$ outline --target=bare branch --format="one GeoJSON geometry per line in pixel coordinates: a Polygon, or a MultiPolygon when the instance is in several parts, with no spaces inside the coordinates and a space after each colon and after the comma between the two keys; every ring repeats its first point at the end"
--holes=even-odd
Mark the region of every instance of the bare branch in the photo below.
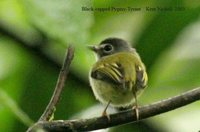
{"type": "MultiPolygon", "coordinates": [[[[41,128],[49,132],[58,132],[79,131],[88,131],[106,128],[118,125],[134,122],[136,121],[136,118],[135,111],[131,110],[126,110],[128,111],[123,111],[119,113],[110,115],[111,120],[109,121],[108,122],[107,117],[99,117],[87,119],[72,120],[60,121],[62,120],[57,120],[49,122],[45,121],[43,122],[39,122],[32,127],[31,131],[37,130],[34,128],[41,128]]],[[[189,104],[198,100],[200,100],[200,88],[196,88],[196,89],[191,90],[180,95],[170,98],[145,106],[139,108],[140,120],[144,119],[170,111],[181,107],[189,104]]]]}
{"type": "MultiPolygon", "coordinates": [[[[127,110],[116,114],[110,115],[111,119],[108,123],[107,118],[103,117],[92,118],[88,119],[75,120],[61,121],[50,121],[52,122],[44,121],[40,121],[45,119],[42,117],[40,119],[35,125],[28,130],[29,131],[34,131],[36,127],[37,128],[42,128],[48,131],[56,131],[60,132],[65,131],[85,131],[101,129],[132,122],[135,122],[136,120],[135,116],[135,112],[131,110],[127,110]]],[[[139,108],[140,116],[140,120],[166,112],[173,110],[196,101],[200,99],[200,88],[198,88],[191,91],[185,93],[181,95],[155,103],[150,105],[144,106],[139,108]]],[[[29,43],[18,36],[11,31],[6,29],[7,28],[3,28],[2,24],[0,22],[0,31],[1,35],[4,35],[11,38],[15,41],[21,46],[29,51],[33,54],[37,56],[38,56],[50,64],[54,65],[52,66],[58,68],[61,66],[59,64],[50,58],[45,54],[44,54],[39,46],[41,45],[39,44],[29,44],[29,43]],[[34,47],[30,45],[40,45],[34,47]]],[[[48,110],[46,108],[46,111],[50,111],[51,112],[46,112],[41,116],[46,115],[47,115],[46,119],[44,120],[48,120],[53,111],[54,107],[57,103],[62,89],[60,89],[61,91],[57,93],[58,92],[54,92],[56,98],[57,98],[54,103],[54,101],[51,102],[55,105],[50,105],[50,104],[47,106],[52,107],[48,110]]],[[[41,42],[36,42],[38,43],[42,43],[42,44],[46,43],[46,39],[42,39],[41,42]]],[[[66,74],[68,73],[67,71],[66,74]]]]}
{"type": "Polygon", "coordinates": [[[58,102],[60,98],[60,96],[64,86],[66,78],[67,78],[67,74],[69,73],[69,68],[74,55],[74,48],[73,48],[70,46],[67,51],[67,54],[64,60],[64,62],[58,78],[56,86],[54,92],[50,101],[47,107],[46,108],[46,109],[40,118],[39,121],[49,121],[49,120],[53,113],[56,105],[58,102]]]}

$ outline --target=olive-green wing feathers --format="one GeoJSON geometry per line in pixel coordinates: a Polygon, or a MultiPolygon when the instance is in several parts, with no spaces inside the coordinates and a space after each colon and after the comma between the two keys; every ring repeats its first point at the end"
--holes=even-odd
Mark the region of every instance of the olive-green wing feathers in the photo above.
{"type": "Polygon", "coordinates": [[[136,64],[136,85],[137,89],[145,88],[147,84],[148,79],[147,74],[144,67],[142,68],[141,66],[137,66],[136,64]]]}
{"type": "Polygon", "coordinates": [[[98,79],[102,80],[113,81],[115,83],[123,83],[124,78],[121,67],[116,63],[105,63],[101,65],[94,69],[91,74],[92,77],[98,79]]]}
{"type": "Polygon", "coordinates": [[[91,72],[91,77],[93,77],[93,78],[105,81],[109,81],[111,83],[115,83],[121,85],[124,89],[133,90],[133,87],[137,88],[144,88],[146,85],[147,81],[147,77],[144,65],[138,57],[133,55],[134,54],[126,53],[122,53],[117,55],[108,57],[103,59],[97,63],[94,67],[91,72]]]}

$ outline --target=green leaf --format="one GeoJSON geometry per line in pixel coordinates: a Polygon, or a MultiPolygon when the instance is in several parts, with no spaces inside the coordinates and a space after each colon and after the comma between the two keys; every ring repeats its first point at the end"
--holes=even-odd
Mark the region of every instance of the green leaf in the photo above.
{"type": "Polygon", "coordinates": [[[53,55],[59,54],[64,55],[64,53],[63,49],[67,47],[65,46],[71,44],[76,47],[75,58],[73,61],[72,68],[75,71],[79,71],[80,77],[84,78],[86,77],[89,70],[89,65],[87,64],[92,64],[90,60],[92,56],[92,54],[88,54],[86,49],[86,45],[88,45],[88,40],[90,36],[90,28],[93,22],[93,14],[90,12],[83,12],[82,10],[82,6],[87,5],[85,6],[90,6],[92,1],[88,0],[76,0],[78,1],[70,0],[61,0],[57,1],[53,0],[44,0],[40,1],[30,0],[23,0],[24,5],[25,9],[27,12],[27,16],[29,16],[30,21],[39,29],[47,34],[51,41],[52,39],[54,43],[52,43],[46,47],[44,47],[44,51],[47,50],[52,51],[53,55]],[[57,45],[62,45],[65,47],[61,47],[57,45]]]}
{"type": "MultiPolygon", "coordinates": [[[[181,94],[182,92],[190,90],[200,86],[200,73],[199,69],[200,65],[200,51],[199,53],[200,45],[199,41],[200,35],[199,36],[200,25],[198,21],[185,28],[181,33],[176,39],[173,46],[163,53],[152,67],[150,72],[151,76],[149,86],[141,97],[141,100],[147,104],[156,101],[171,97],[177,95],[181,94]]],[[[194,114],[199,115],[199,102],[191,104],[180,109],[172,111],[161,116],[160,117],[152,118],[151,122],[159,122],[163,128],[169,131],[177,131],[177,129],[180,131],[195,131],[199,129],[199,124],[195,122],[199,122],[199,118],[194,114]],[[187,119],[187,124],[186,122],[187,119]]]]}
{"type": "Polygon", "coordinates": [[[1,37],[0,42],[0,61],[1,59],[0,68],[0,104],[1,107],[0,112],[0,123],[1,121],[0,129],[3,131],[11,131],[13,127],[11,127],[16,119],[18,119],[21,124],[26,125],[30,125],[31,121],[28,117],[21,109],[17,104],[19,104],[20,100],[24,87],[24,78],[29,73],[24,69],[28,68],[28,67],[30,63],[26,60],[29,60],[27,54],[13,42],[4,37],[1,37]],[[26,64],[24,63],[27,62],[26,64]]]}
{"type": "Polygon", "coordinates": [[[30,44],[35,43],[37,43],[37,40],[41,39],[41,36],[39,36],[38,31],[31,25],[30,24],[27,18],[26,14],[20,1],[18,0],[1,0],[0,3],[0,24],[1,28],[4,27],[4,28],[24,41],[30,43],[30,44]]]}
{"type": "Polygon", "coordinates": [[[33,122],[25,112],[21,110],[14,100],[13,99],[9,97],[9,95],[0,88],[0,99],[1,105],[7,109],[13,114],[23,123],[28,127],[32,125],[33,123],[33,122]]]}
{"type": "MultiPolygon", "coordinates": [[[[166,50],[171,47],[177,36],[187,25],[193,22],[198,19],[200,12],[200,8],[190,8],[186,6],[186,7],[185,11],[178,11],[166,12],[162,12],[155,16],[142,33],[140,37],[136,43],[137,43],[136,48],[140,54],[148,69],[153,65],[160,54],[166,50]]],[[[175,5],[170,5],[175,8],[175,5]]],[[[166,4],[165,7],[167,6],[166,4]]]]}

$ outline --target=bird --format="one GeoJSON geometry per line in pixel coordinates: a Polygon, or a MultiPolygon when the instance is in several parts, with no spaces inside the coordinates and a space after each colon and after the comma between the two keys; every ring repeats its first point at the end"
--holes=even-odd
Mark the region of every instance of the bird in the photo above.
{"type": "Polygon", "coordinates": [[[106,38],[105,40],[101,41],[99,45],[93,46],[89,46],[89,49],[95,52],[97,60],[92,67],[89,73],[89,82],[95,97],[103,104],[107,105],[102,113],[102,116],[107,116],[110,121],[110,118],[106,111],[109,105],[115,108],[128,108],[132,107],[135,111],[136,119],[139,120],[138,97],[142,94],[144,90],[147,86],[148,78],[145,66],[135,48],[132,48],[128,42],[120,38],[106,38]]]}

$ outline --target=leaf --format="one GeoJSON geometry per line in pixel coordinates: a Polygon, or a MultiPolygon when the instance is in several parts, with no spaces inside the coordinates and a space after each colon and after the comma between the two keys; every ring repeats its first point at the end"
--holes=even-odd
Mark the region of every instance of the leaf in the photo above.
{"type": "Polygon", "coordinates": [[[72,68],[75,72],[80,71],[79,76],[85,79],[89,70],[89,64],[91,65],[92,63],[89,58],[92,58],[92,54],[88,54],[88,49],[87,51],[86,45],[88,45],[88,40],[90,36],[90,28],[93,22],[93,13],[83,12],[81,7],[85,5],[90,6],[92,1],[88,0],[76,0],[78,1],[70,0],[61,0],[57,1],[53,0],[44,0],[40,1],[30,0],[23,0],[24,5],[26,12],[27,10],[27,15],[32,23],[39,29],[49,36],[50,40],[54,43],[50,43],[48,46],[43,48],[44,51],[51,51],[52,56],[64,56],[64,52],[67,45],[72,44],[76,49],[75,58],[73,61],[72,68]],[[63,45],[65,47],[60,47],[59,45],[63,45]]]}
{"type": "Polygon", "coordinates": [[[24,0],[23,2],[24,4],[30,19],[35,26],[36,26],[41,30],[47,33],[50,37],[54,39],[59,40],[65,44],[74,43],[74,45],[79,45],[86,41],[88,37],[88,30],[90,27],[92,20],[92,14],[88,13],[83,13],[81,10],[82,5],[89,4],[91,4],[89,0],[82,1],[82,0],[77,1],[69,0],[59,0],[61,1],[49,0],[38,1],[32,0],[24,0]]]}
{"type": "MultiPolygon", "coordinates": [[[[200,45],[200,37],[199,33],[200,27],[199,21],[197,21],[184,29],[174,42],[174,45],[170,48],[164,53],[163,53],[152,67],[150,72],[151,76],[149,86],[141,97],[145,103],[149,103],[180,94],[185,91],[187,91],[200,86],[200,73],[199,69],[200,65],[200,51],[199,53],[200,45]]],[[[195,122],[199,122],[199,117],[194,114],[199,115],[199,102],[196,102],[185,107],[168,113],[164,114],[160,117],[152,118],[151,122],[158,122],[168,131],[177,131],[178,128],[180,132],[181,131],[185,131],[189,130],[191,131],[195,131],[199,129],[199,124],[195,122]],[[174,127],[174,121],[176,125],[174,127]]]]}
{"type": "MultiPolygon", "coordinates": [[[[154,64],[156,60],[162,53],[163,52],[171,47],[177,36],[187,25],[193,22],[198,19],[200,12],[200,8],[190,8],[186,7],[185,11],[179,11],[163,12],[157,14],[154,18],[148,25],[141,35],[137,42],[136,48],[140,54],[147,67],[147,69],[150,69],[153,64],[154,64]]],[[[165,7],[167,6],[166,4],[165,7]]]]}
{"type": "Polygon", "coordinates": [[[30,24],[26,16],[26,14],[20,1],[18,0],[8,0],[10,1],[5,0],[1,0],[0,3],[0,26],[4,28],[10,32],[24,41],[31,44],[33,43],[37,43],[38,40],[41,39],[41,36],[39,36],[38,31],[33,27],[30,24]]]}
{"type": "Polygon", "coordinates": [[[20,109],[22,108],[19,108],[19,107],[13,99],[9,97],[7,93],[0,88],[0,99],[1,105],[7,109],[9,109],[9,111],[13,114],[23,123],[28,127],[32,125],[33,123],[33,122],[25,112],[20,109]]]}
{"type": "Polygon", "coordinates": [[[0,129],[3,131],[10,131],[14,128],[12,127],[11,127],[16,119],[19,119],[19,122],[24,125],[23,123],[25,123],[25,125],[30,125],[31,121],[28,117],[21,109],[17,104],[19,104],[20,100],[24,87],[24,78],[28,73],[25,69],[29,67],[30,65],[28,57],[26,53],[14,43],[6,38],[5,37],[1,37],[0,42],[0,63],[0,107],[1,105],[0,112],[0,123],[1,121],[0,129]]]}

